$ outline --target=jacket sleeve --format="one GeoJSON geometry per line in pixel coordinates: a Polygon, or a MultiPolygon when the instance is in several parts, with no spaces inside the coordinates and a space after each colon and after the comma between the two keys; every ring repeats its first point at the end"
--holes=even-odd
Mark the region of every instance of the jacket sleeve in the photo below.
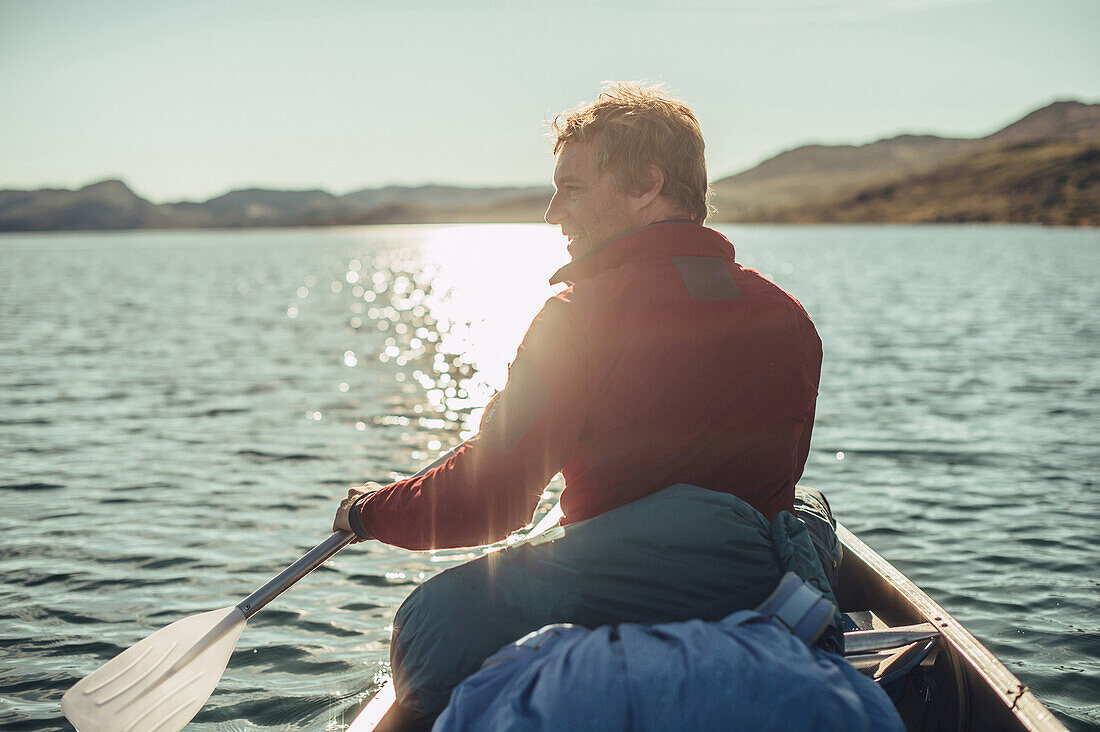
{"type": "Polygon", "coordinates": [[[568,290],[549,300],[531,325],[509,370],[508,384],[487,406],[478,434],[425,474],[396,482],[372,494],[360,506],[362,525],[372,537],[393,545],[417,550],[481,545],[501,539],[530,521],[544,487],[568,460],[584,424],[587,399],[584,336],[575,318],[568,290]]]}

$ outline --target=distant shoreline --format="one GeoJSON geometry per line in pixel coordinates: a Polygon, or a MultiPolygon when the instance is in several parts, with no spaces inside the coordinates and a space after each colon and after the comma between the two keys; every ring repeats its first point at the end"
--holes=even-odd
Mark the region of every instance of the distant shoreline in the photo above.
{"type": "MultiPolygon", "coordinates": [[[[77,237],[99,234],[125,235],[206,233],[215,234],[220,233],[233,234],[245,232],[284,232],[366,228],[364,229],[443,226],[550,226],[542,222],[443,222],[388,224],[338,224],[299,226],[199,227],[177,228],[13,230],[0,230],[0,240],[21,237],[47,237],[70,236],[77,237]]],[[[710,228],[736,227],[785,228],[861,229],[878,227],[886,229],[911,229],[1000,228],[1011,229],[1032,228],[1043,230],[1087,230],[1098,225],[982,221],[960,222],[746,222],[717,221],[708,219],[704,225],[710,228]]]]}
{"type": "MultiPolygon", "coordinates": [[[[932,135],[900,135],[864,145],[807,145],[784,152],[746,171],[713,181],[713,223],[762,224],[874,223],[879,224],[1030,224],[1100,227],[1100,105],[1063,100],[1037,110],[989,136],[975,139],[945,138],[932,135]]],[[[331,226],[540,222],[553,190],[546,186],[468,188],[457,186],[395,186],[357,191],[340,196],[321,190],[277,190],[257,188],[233,191],[202,202],[153,203],[133,192],[123,181],[112,178],[77,189],[0,190],[0,232],[308,228],[331,226]]]]}

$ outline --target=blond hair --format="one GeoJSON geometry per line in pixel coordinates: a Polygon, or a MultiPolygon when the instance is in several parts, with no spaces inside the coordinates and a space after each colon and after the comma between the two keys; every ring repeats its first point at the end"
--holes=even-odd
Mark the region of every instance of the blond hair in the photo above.
{"type": "Polygon", "coordinates": [[[658,168],[665,177],[660,193],[673,201],[696,223],[703,223],[708,215],[708,187],[703,139],[698,121],[689,107],[682,101],[665,93],[660,86],[634,82],[609,82],[604,86],[595,102],[582,104],[570,111],[558,114],[551,123],[555,155],[569,142],[593,143],[597,172],[611,171],[621,191],[633,194],[646,190],[651,183],[647,171],[650,165],[658,168]]]}

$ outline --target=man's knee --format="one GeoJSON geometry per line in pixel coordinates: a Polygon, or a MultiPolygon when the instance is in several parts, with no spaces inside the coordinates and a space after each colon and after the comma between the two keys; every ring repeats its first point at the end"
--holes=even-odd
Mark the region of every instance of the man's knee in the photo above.
{"type": "MultiPolygon", "coordinates": [[[[478,668],[484,657],[477,658],[482,625],[478,620],[484,596],[476,586],[478,573],[464,565],[440,573],[420,586],[409,595],[396,614],[391,649],[391,664],[399,703],[408,710],[424,716],[436,714],[446,705],[451,691],[461,680],[478,668]]],[[[485,652],[485,657],[495,651],[494,647],[485,652]]]]}
{"type": "Polygon", "coordinates": [[[490,555],[439,573],[412,592],[395,615],[391,654],[391,664],[398,701],[405,708],[423,716],[437,715],[446,705],[452,689],[465,678],[479,669],[483,661],[502,647],[542,625],[536,622],[533,628],[522,608],[514,607],[502,597],[500,556],[490,555]]]}

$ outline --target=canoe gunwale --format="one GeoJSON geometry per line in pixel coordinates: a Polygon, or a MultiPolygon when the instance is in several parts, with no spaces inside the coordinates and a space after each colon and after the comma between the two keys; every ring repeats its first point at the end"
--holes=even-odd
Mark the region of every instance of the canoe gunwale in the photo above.
{"type": "Polygon", "coordinates": [[[947,659],[959,681],[957,698],[959,728],[964,729],[1006,729],[1005,724],[1036,732],[1058,732],[1066,729],[1029,689],[964,627],[909,579],[839,522],[836,535],[845,549],[838,599],[843,610],[872,609],[879,604],[895,604],[903,622],[928,622],[934,624],[947,646],[947,659]],[[876,583],[863,581],[857,591],[851,586],[853,573],[857,575],[870,574],[879,580],[879,588],[869,586],[876,583]],[[874,594],[879,594],[879,603],[867,603],[858,601],[874,594]],[[857,596],[856,604],[867,604],[868,608],[848,606],[852,595],[857,596]],[[865,572],[851,566],[854,559],[858,560],[865,572]],[[882,597],[889,587],[897,598],[882,597]]]}

